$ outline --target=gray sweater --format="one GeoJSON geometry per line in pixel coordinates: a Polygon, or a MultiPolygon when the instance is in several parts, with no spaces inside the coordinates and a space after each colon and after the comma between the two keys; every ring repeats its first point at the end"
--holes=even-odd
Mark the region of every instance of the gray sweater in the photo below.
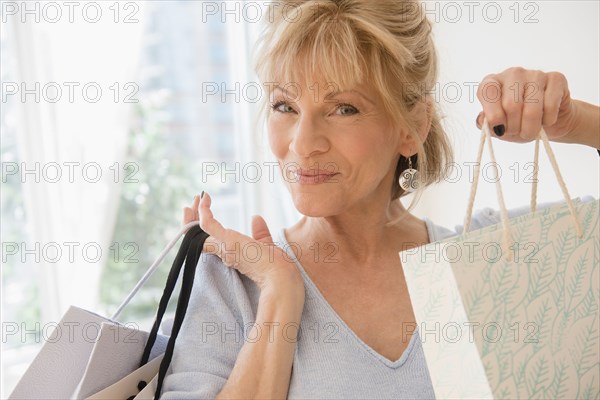
{"type": "MultiPolygon", "coordinates": [[[[327,302],[297,260],[281,229],[274,237],[276,244],[284,249],[302,274],[305,281],[305,304],[301,318],[300,331],[294,358],[288,398],[293,399],[399,399],[435,398],[418,331],[413,334],[407,348],[399,359],[392,362],[378,353],[361,340],[344,322],[327,302]]],[[[226,267],[218,256],[202,255],[196,274],[194,287],[188,311],[178,339],[170,371],[165,380],[161,399],[213,399],[226,382],[245,340],[252,340],[249,331],[255,319],[259,295],[258,287],[248,278],[234,269],[226,267]]],[[[434,224],[424,217],[432,243],[461,233],[463,226],[457,226],[452,230],[434,224]]],[[[499,222],[499,212],[486,208],[473,214],[472,230],[499,222]]],[[[508,211],[511,217],[528,212],[527,206],[508,211]]],[[[262,334],[268,334],[268,327],[262,327],[262,334]]],[[[554,203],[543,203],[541,208],[554,203]]]]}

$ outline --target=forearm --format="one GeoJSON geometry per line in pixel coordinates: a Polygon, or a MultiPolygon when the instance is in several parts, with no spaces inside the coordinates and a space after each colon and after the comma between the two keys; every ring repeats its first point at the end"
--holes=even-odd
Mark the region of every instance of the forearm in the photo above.
{"type": "Polygon", "coordinates": [[[216,399],[283,399],[287,397],[296,344],[298,329],[304,304],[304,287],[301,291],[290,286],[289,290],[281,287],[276,290],[263,290],[260,295],[255,323],[248,333],[247,338],[238,355],[236,362],[228,380],[216,399]]]}
{"type": "Polygon", "coordinates": [[[573,100],[574,104],[577,109],[574,125],[574,127],[571,133],[554,141],[565,143],[581,144],[595,148],[600,150],[600,107],[578,100],[573,100]]]}

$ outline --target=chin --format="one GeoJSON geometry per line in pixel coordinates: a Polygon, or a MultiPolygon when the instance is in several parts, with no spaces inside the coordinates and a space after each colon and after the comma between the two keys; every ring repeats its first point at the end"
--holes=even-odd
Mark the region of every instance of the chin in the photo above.
{"type": "Polygon", "coordinates": [[[325,217],[337,214],[339,211],[340,207],[335,205],[331,195],[326,192],[321,193],[297,193],[292,195],[294,205],[298,212],[305,216],[312,217],[325,217]]]}

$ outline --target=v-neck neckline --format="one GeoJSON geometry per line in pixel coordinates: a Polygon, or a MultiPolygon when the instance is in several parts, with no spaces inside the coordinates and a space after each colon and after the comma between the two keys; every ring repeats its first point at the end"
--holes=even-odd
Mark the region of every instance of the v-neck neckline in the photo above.
{"type": "MultiPolygon", "coordinates": [[[[417,340],[419,340],[418,323],[415,329],[408,344],[399,359],[393,361],[382,355],[376,351],[359,337],[346,323],[340,316],[326,299],[307,273],[292,250],[285,235],[285,228],[280,228],[279,235],[282,240],[283,249],[294,262],[308,284],[308,290],[312,292],[315,297],[321,302],[338,321],[343,328],[353,337],[357,344],[373,357],[389,368],[394,369],[398,368],[404,364],[410,355],[416,345],[417,340]]],[[[421,220],[425,222],[427,228],[428,236],[431,240],[432,236],[427,218],[425,218],[421,220]]]]}

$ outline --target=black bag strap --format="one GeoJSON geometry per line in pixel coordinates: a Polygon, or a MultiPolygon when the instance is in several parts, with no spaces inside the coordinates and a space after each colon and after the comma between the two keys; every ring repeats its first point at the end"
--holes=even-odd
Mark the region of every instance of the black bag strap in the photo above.
{"type": "Polygon", "coordinates": [[[162,320],[172,294],[177,282],[181,269],[186,258],[193,238],[200,232],[203,232],[198,225],[193,225],[186,233],[183,239],[168,276],[159,304],[158,310],[143,353],[139,366],[140,367],[146,364],[149,360],[151,351],[155,343],[162,320]]]}
{"type": "Polygon", "coordinates": [[[154,399],[159,400],[163,382],[169,367],[173,354],[176,340],[183,322],[191,296],[194,280],[195,271],[202,252],[203,245],[209,235],[198,227],[193,237],[187,253],[182,281],[181,291],[178,299],[173,327],[159,371],[156,390],[154,399]]]}

